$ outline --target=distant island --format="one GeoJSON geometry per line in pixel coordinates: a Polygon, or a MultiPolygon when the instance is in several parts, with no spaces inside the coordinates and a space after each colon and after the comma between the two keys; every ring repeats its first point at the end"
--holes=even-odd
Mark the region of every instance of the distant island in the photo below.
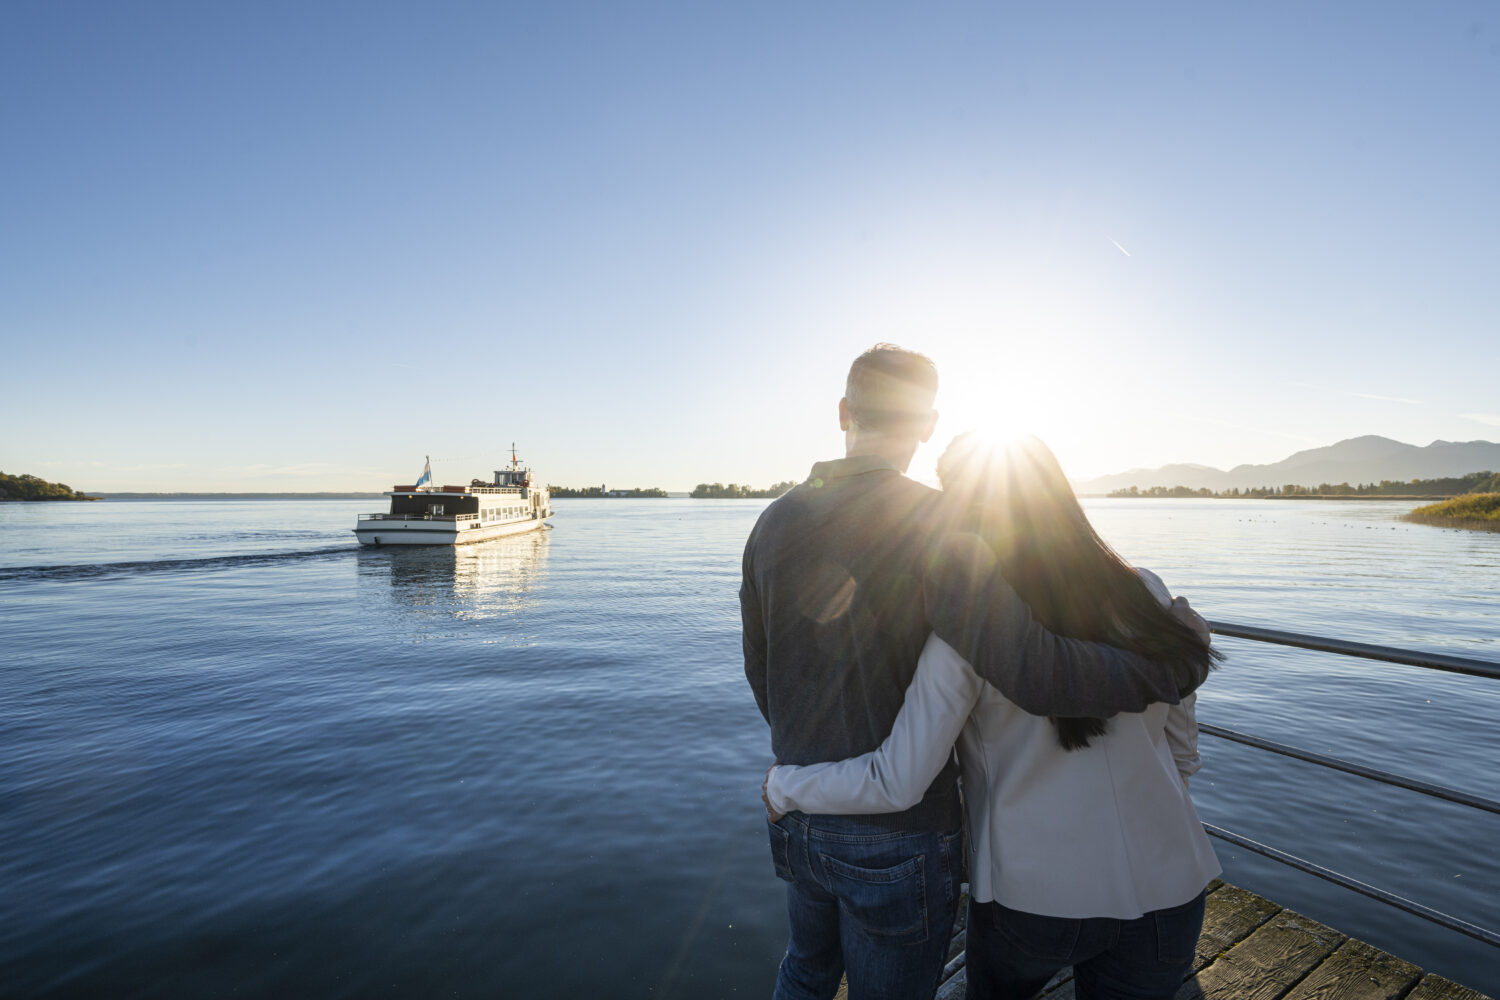
{"type": "Polygon", "coordinates": [[[1278,487],[1233,488],[1219,491],[1184,486],[1164,487],[1158,486],[1142,490],[1134,486],[1110,491],[1107,496],[1113,498],[1176,498],[1180,497],[1302,499],[1347,498],[1392,499],[1420,499],[1500,492],[1500,474],[1484,471],[1456,477],[1402,481],[1390,480],[1359,485],[1321,483],[1315,486],[1288,484],[1278,487]]]}
{"type": "Polygon", "coordinates": [[[0,472],[0,501],[85,501],[99,499],[74,490],[66,484],[49,482],[28,474],[16,476],[0,472]]]}
{"type": "Polygon", "coordinates": [[[1500,490],[1480,494],[1460,496],[1438,503],[1420,507],[1403,516],[1404,520],[1444,527],[1475,530],[1500,531],[1500,490]]]}

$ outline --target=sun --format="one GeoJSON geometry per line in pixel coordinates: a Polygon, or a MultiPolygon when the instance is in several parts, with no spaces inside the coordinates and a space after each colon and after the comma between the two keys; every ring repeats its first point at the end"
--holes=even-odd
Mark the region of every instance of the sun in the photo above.
{"type": "Polygon", "coordinates": [[[1065,335],[976,337],[950,346],[940,357],[939,424],[932,440],[913,461],[912,476],[935,484],[935,461],[953,437],[972,431],[1000,445],[1021,435],[1035,435],[1053,450],[1068,475],[1090,476],[1111,463],[1103,444],[1120,418],[1122,387],[1121,374],[1105,364],[1095,364],[1086,346],[1065,335]]]}

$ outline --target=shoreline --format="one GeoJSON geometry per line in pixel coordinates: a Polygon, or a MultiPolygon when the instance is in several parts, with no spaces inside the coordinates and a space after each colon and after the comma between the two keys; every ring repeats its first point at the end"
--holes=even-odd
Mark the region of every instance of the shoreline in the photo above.
{"type": "Polygon", "coordinates": [[[1149,500],[1172,499],[1205,500],[1245,500],[1328,501],[1342,500],[1363,501],[1438,501],[1452,499],[1454,494],[1392,494],[1386,495],[1296,494],[1222,496],[1152,496],[1145,494],[1133,496],[1115,496],[1105,493],[1083,493],[1076,495],[1081,499],[1100,499],[1149,500]]]}
{"type": "MultiPolygon", "coordinates": [[[[100,492],[77,497],[40,499],[0,498],[0,503],[41,503],[122,500],[348,500],[358,499],[378,500],[385,496],[385,492],[327,492],[100,492]]],[[[1106,493],[1077,493],[1079,499],[1159,500],[1164,499],[1211,500],[1330,501],[1417,501],[1436,502],[1456,498],[1450,494],[1399,494],[1377,495],[1298,494],[1248,496],[1112,496],[1106,493]]],[[[715,497],[693,498],[688,493],[669,491],[665,497],[553,497],[559,499],[770,499],[765,498],[715,497]]]]}
{"type": "Polygon", "coordinates": [[[249,492],[166,492],[160,493],[104,492],[92,495],[89,499],[114,500],[221,500],[318,499],[342,500],[361,499],[379,500],[386,495],[382,492],[310,492],[306,493],[286,492],[253,493],[249,492]]]}

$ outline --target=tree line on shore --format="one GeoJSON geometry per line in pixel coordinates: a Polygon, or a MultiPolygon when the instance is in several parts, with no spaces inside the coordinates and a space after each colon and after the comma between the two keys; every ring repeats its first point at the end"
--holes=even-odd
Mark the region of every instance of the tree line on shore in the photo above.
{"type": "Polygon", "coordinates": [[[49,482],[30,474],[10,475],[0,472],[0,500],[37,501],[76,500],[87,500],[92,499],[82,492],[74,490],[66,484],[49,482]]]}
{"type": "MultiPolygon", "coordinates": [[[[756,489],[743,484],[700,483],[688,495],[693,498],[734,499],[767,499],[779,497],[796,485],[795,481],[782,481],[764,489],[756,489]]],[[[578,488],[561,487],[549,484],[547,488],[552,498],[668,498],[668,493],[658,488],[618,490],[597,486],[578,488]]]]}
{"type": "Polygon", "coordinates": [[[1241,498],[1303,496],[1381,496],[1438,495],[1457,496],[1469,494],[1500,493],[1500,473],[1485,471],[1462,476],[1430,479],[1412,479],[1407,481],[1385,480],[1375,483],[1352,485],[1346,482],[1337,484],[1321,483],[1316,486],[1292,484],[1215,491],[1205,488],[1194,489],[1186,486],[1139,488],[1134,486],[1109,492],[1106,496],[1130,498],[1188,497],[1241,498]]]}
{"type": "Polygon", "coordinates": [[[661,488],[634,488],[626,490],[605,490],[603,486],[596,486],[581,488],[572,488],[556,486],[548,484],[549,497],[556,498],[665,498],[669,495],[661,488]]]}
{"type": "Polygon", "coordinates": [[[694,498],[726,498],[730,499],[759,498],[774,498],[782,496],[797,484],[793,481],[783,481],[775,484],[768,488],[758,490],[746,485],[731,483],[726,485],[716,482],[711,484],[699,483],[689,495],[694,498]]]}

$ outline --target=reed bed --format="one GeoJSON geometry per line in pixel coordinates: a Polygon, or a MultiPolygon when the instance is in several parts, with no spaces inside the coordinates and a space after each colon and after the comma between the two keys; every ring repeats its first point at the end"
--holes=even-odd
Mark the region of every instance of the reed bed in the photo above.
{"type": "Polygon", "coordinates": [[[1475,530],[1500,531],[1500,492],[1461,495],[1441,502],[1417,508],[1405,515],[1404,520],[1439,526],[1475,530]]]}

